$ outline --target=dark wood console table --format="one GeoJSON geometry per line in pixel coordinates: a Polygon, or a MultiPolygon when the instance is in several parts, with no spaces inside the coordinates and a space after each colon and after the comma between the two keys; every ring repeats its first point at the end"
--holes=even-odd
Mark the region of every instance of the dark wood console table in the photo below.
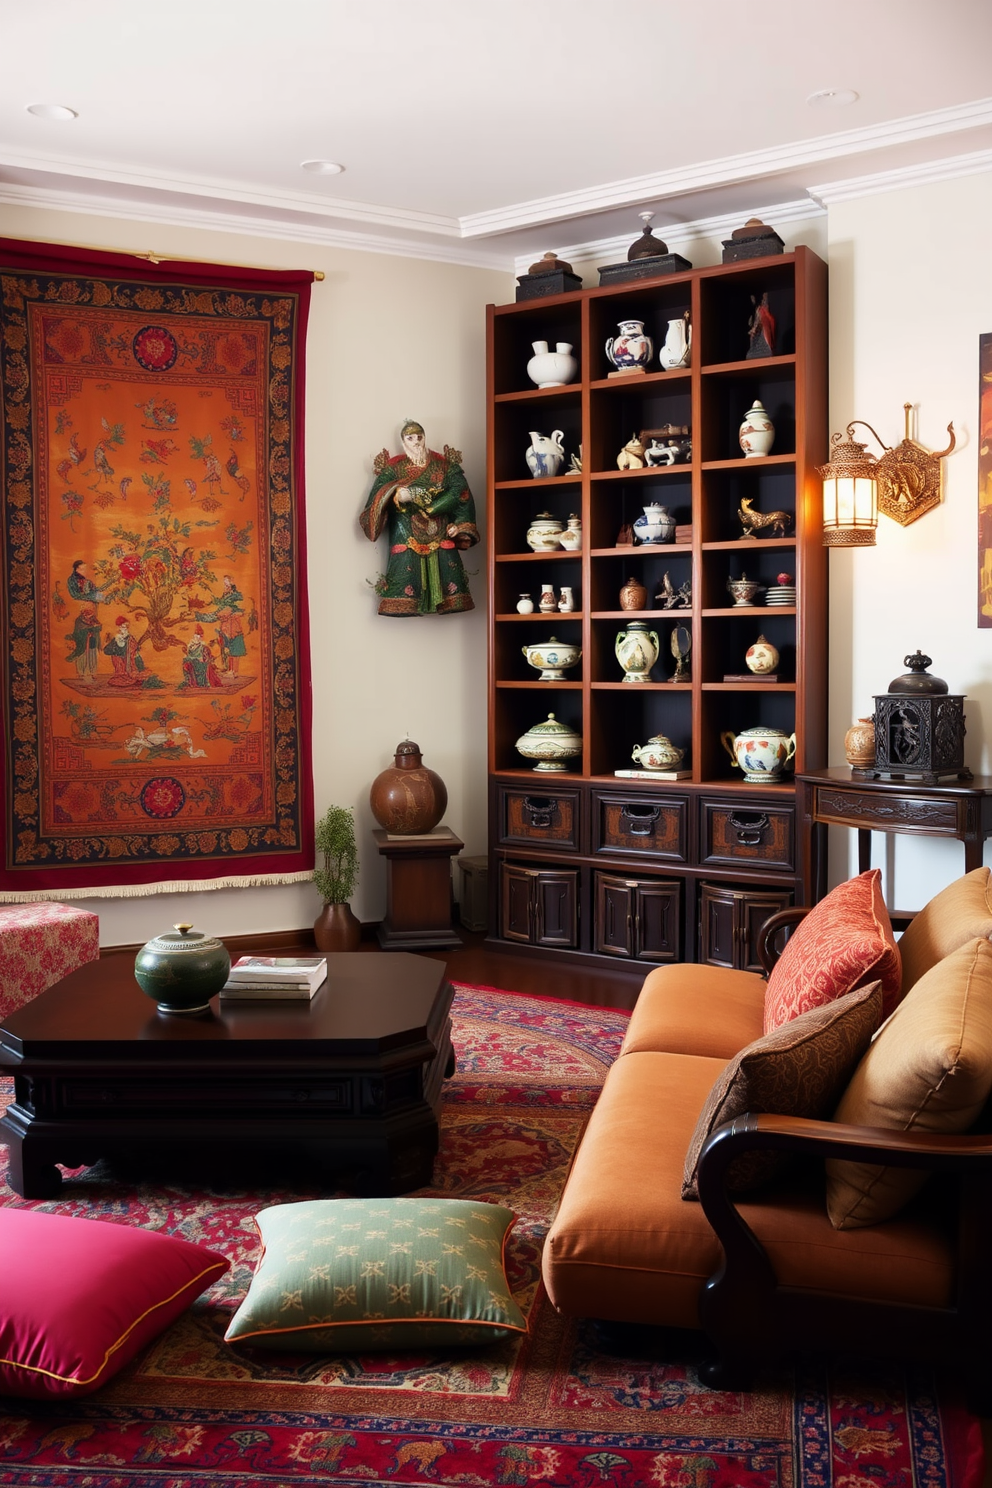
{"type": "Polygon", "coordinates": [[[954,838],[964,844],[966,873],[982,865],[984,841],[992,835],[992,777],[975,777],[966,781],[952,780],[933,786],[910,781],[858,780],[847,766],[829,768],[797,775],[799,815],[811,859],[814,900],[819,900],[826,891],[821,841],[828,825],[846,826],[858,830],[859,872],[870,868],[870,833],[876,831],[954,838]]]}

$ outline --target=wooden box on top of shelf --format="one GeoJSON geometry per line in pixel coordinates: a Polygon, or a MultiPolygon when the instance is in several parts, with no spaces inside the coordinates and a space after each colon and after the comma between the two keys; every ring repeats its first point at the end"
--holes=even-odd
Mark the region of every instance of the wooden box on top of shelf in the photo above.
{"type": "Polygon", "coordinates": [[[492,609],[489,628],[489,739],[492,926],[507,925],[508,894],[514,896],[512,942],[603,962],[663,960],[673,953],[714,958],[706,923],[714,902],[744,896],[738,964],[752,956],[747,898],[803,901],[812,888],[811,844],[796,820],[793,775],[825,763],[827,591],[817,464],[827,458],[826,266],[806,247],[791,253],[488,309],[488,558],[492,609]],[[757,726],[796,735],[795,759],[777,784],[748,784],[732,763],[723,738],[757,726]],[[551,714],[583,737],[582,755],[554,772],[538,771],[515,750],[517,738],[551,714]],[[691,430],[691,457],[672,464],[620,470],[616,457],[633,437],[671,425],[691,430]],[[633,619],[646,621],[659,640],[660,654],[647,682],[628,683],[615,656],[616,637],[633,619]],[[655,349],[647,371],[614,376],[604,344],[628,318],[642,321],[655,349]],[[525,371],[536,341],[570,343],[580,366],[576,380],[539,390],[525,371]],[[543,512],[582,520],[582,549],[533,553],[526,542],[527,528],[543,512]],[[615,773],[635,768],[631,750],[662,733],[683,753],[678,780],[615,773]],[[582,658],[558,680],[540,681],[522,648],[553,636],[582,646],[582,658]],[[651,502],[665,506],[681,530],[673,544],[619,545],[618,538],[651,502]],[[758,399],[775,424],[775,442],[765,456],[744,456],[738,436],[743,417],[758,399]],[[668,323],[688,313],[693,334],[689,367],[662,371],[658,358],[668,323]],[[525,456],[533,435],[561,434],[566,459],[555,477],[532,478],[525,456]],[[776,322],[774,356],[748,359],[749,320],[764,294],[776,322]],[[526,592],[537,602],[546,584],[572,589],[576,608],[569,613],[519,615],[515,602],[526,592]],[[683,821],[677,864],[658,844],[650,812],[656,799],[683,821]],[[681,922],[666,941],[638,931],[639,907],[660,898],[681,922]],[[761,634],[780,651],[774,682],[749,678],[744,655],[761,634]],[[542,920],[546,888],[557,892],[565,872],[570,910],[550,934],[542,920]],[[676,624],[690,633],[689,680],[675,682],[671,637],[676,624]],[[506,791],[511,789],[534,824],[524,838],[506,836],[506,791]],[[785,572],[796,583],[795,605],[765,605],[764,592],[785,572]],[[736,606],[726,585],[743,574],[763,586],[752,605],[736,606]],[[619,592],[632,577],[648,590],[644,611],[622,609],[619,592]],[[786,514],[778,527],[743,528],[740,509],[786,514]],[[630,933],[619,934],[617,872],[630,887],[630,933]],[[666,607],[666,599],[689,588],[689,608],[666,607]],[[568,847],[562,846],[558,808],[569,815],[568,847]],[[600,830],[605,820],[627,823],[620,834],[600,830]],[[713,821],[721,823],[719,852],[710,840],[713,821]]]}

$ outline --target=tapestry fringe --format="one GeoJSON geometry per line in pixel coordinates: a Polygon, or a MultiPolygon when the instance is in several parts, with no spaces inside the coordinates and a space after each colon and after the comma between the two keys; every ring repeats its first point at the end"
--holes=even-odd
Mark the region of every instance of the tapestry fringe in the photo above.
{"type": "Polygon", "coordinates": [[[55,889],[27,891],[8,891],[0,888],[0,903],[38,902],[51,900],[58,901],[98,898],[122,898],[145,897],[163,893],[191,893],[232,888],[252,888],[312,881],[313,870],[282,874],[238,876],[202,880],[98,887],[55,889]]]}

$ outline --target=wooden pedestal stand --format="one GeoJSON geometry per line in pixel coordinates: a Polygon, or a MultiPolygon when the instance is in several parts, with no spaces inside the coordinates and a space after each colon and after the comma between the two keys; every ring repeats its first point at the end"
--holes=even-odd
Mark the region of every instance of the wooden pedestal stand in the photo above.
{"type": "Polygon", "coordinates": [[[429,834],[409,836],[392,835],[382,829],[374,829],[373,836],[380,854],[387,862],[387,915],[378,927],[377,936],[382,949],[416,950],[427,947],[457,947],[462,943],[452,924],[451,858],[463,850],[465,844],[443,825],[429,834]]]}

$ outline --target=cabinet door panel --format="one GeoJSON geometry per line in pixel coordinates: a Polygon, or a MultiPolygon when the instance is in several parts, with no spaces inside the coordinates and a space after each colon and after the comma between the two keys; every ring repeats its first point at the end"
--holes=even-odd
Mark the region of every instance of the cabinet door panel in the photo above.
{"type": "Polygon", "coordinates": [[[700,892],[700,935],[699,958],[701,962],[729,968],[735,967],[737,947],[737,913],[736,896],[732,891],[703,883],[700,892]]]}
{"type": "Polygon", "coordinates": [[[530,871],[518,868],[511,864],[503,863],[500,869],[500,913],[501,933],[504,938],[525,943],[531,943],[533,923],[533,894],[532,875],[530,871]]]}
{"type": "Polygon", "coordinates": [[[542,869],[533,873],[537,912],[534,939],[536,944],[573,948],[578,945],[578,870],[555,871],[542,869]]]}
{"type": "Polygon", "coordinates": [[[673,962],[681,960],[680,911],[680,884],[672,881],[641,881],[636,892],[635,925],[635,954],[640,959],[662,962],[673,962]]]}
{"type": "Polygon", "coordinates": [[[793,902],[793,894],[787,891],[767,891],[763,892],[748,892],[743,898],[741,909],[742,920],[739,940],[741,956],[740,964],[742,969],[763,974],[764,970],[757,956],[758,933],[765,920],[782,909],[790,907],[793,902]]]}
{"type": "Polygon", "coordinates": [[[634,952],[633,929],[634,904],[632,884],[628,880],[603,874],[596,874],[595,932],[595,950],[602,954],[631,958],[634,952]]]}

